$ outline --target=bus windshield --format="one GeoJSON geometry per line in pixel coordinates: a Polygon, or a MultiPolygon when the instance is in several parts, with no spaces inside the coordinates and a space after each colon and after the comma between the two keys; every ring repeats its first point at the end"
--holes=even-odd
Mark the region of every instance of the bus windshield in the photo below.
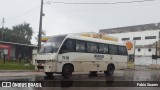
{"type": "Polygon", "coordinates": [[[66,35],[61,36],[63,35],[59,36],[57,36],[49,38],[45,44],[43,45],[39,52],[40,53],[52,53],[57,52],[60,46],[66,35]]]}

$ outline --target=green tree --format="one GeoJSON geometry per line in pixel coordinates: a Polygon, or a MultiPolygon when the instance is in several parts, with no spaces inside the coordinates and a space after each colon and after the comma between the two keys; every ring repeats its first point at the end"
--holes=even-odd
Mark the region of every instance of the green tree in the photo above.
{"type": "Polygon", "coordinates": [[[0,28],[0,41],[11,41],[11,40],[13,36],[10,34],[12,34],[12,30],[8,28],[0,28]]]}
{"type": "Polygon", "coordinates": [[[3,41],[10,42],[20,43],[25,44],[31,44],[31,41],[30,40],[32,39],[33,31],[31,27],[30,27],[28,23],[22,23],[24,24],[20,24],[12,27],[12,29],[5,28],[1,28],[0,31],[0,39],[2,42],[2,38],[3,36],[3,41]]]}
{"type": "Polygon", "coordinates": [[[32,29],[29,25],[30,24],[25,23],[23,24],[22,24],[14,26],[13,26],[12,30],[13,28],[13,33],[15,34],[17,41],[17,42],[27,44],[31,44],[30,40],[32,39],[33,30],[32,29]]]}

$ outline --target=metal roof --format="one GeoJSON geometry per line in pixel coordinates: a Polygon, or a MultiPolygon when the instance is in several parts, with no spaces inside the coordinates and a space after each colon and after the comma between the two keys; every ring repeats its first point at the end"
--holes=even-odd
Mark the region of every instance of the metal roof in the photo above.
{"type": "Polygon", "coordinates": [[[152,30],[159,30],[160,28],[160,23],[152,23],[148,24],[136,25],[131,26],[121,27],[116,28],[104,29],[99,30],[99,33],[110,34],[120,33],[131,32],[143,31],[152,30]]]}
{"type": "Polygon", "coordinates": [[[15,45],[25,46],[32,47],[39,47],[37,45],[33,45],[25,44],[18,43],[10,42],[0,41],[0,43],[10,44],[15,45]]]}

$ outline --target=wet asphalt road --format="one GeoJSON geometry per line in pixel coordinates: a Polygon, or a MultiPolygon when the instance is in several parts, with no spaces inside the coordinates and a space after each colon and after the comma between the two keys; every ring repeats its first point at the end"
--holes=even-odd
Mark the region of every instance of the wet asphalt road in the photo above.
{"type": "MultiPolygon", "coordinates": [[[[1,75],[0,78],[0,81],[35,81],[46,82],[41,85],[50,86],[51,86],[56,83],[60,84],[60,87],[52,87],[34,88],[0,88],[0,90],[120,90],[118,89],[125,90],[160,90],[160,86],[160,82],[158,82],[159,86],[159,87],[136,87],[131,85],[136,82],[129,82],[132,81],[137,81],[142,82],[147,81],[160,81],[160,74],[160,70],[146,69],[142,68],[144,69],[129,70],[131,69],[123,70],[119,70],[115,71],[113,76],[106,76],[102,73],[98,73],[98,75],[96,76],[91,76],[87,73],[79,74],[75,74],[69,79],[65,79],[60,75],[54,75],[54,77],[46,77],[44,76],[46,75],[41,72],[23,72],[23,75],[18,76],[14,75],[10,76],[1,75]],[[129,85],[132,87],[126,87],[118,86],[117,83],[120,84],[125,83],[125,85],[129,85]],[[65,84],[64,83],[70,86],[68,87],[61,87],[61,84],[65,84]],[[107,81],[107,86],[102,85],[105,81],[105,84],[107,81]],[[113,82],[117,84],[114,85],[117,87],[112,86],[113,82]],[[90,87],[88,83],[91,83],[89,82],[93,83],[90,87]],[[77,87],[75,83],[79,83],[77,87]],[[70,82],[62,82],[64,81],[70,81],[70,82]],[[86,86],[84,87],[80,87],[83,86],[84,86],[84,83],[86,86]],[[88,86],[87,86],[86,84],[88,84],[88,86]],[[27,74],[30,73],[32,74],[27,74]],[[78,82],[81,81],[83,82],[78,82]],[[71,81],[71,84],[70,83],[71,81]],[[131,84],[128,84],[129,83],[131,84]]],[[[22,72],[18,72],[16,74],[20,73],[22,72]]],[[[0,73],[1,74],[1,71],[0,73]]]]}

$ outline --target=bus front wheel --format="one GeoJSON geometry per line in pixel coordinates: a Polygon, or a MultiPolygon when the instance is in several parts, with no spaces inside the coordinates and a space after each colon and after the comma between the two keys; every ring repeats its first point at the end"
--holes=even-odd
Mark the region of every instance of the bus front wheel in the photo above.
{"type": "Polygon", "coordinates": [[[68,78],[73,75],[72,74],[73,69],[71,65],[65,65],[62,70],[62,75],[64,78],[68,78]]]}

